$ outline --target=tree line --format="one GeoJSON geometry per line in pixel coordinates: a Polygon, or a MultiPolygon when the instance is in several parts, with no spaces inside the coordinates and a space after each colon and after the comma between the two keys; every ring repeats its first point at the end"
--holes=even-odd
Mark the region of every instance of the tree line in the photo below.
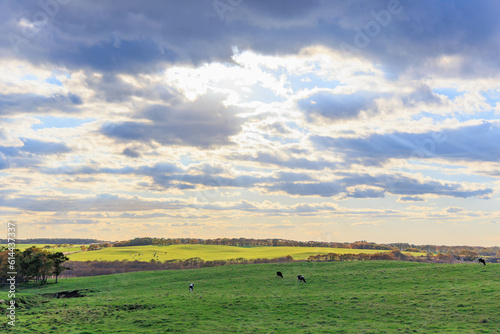
{"type": "Polygon", "coordinates": [[[357,249],[367,249],[390,250],[394,249],[393,247],[365,241],[359,241],[352,243],[329,242],[315,241],[300,241],[281,239],[262,239],[240,238],[226,238],[208,239],[186,238],[164,238],[145,237],[116,242],[111,245],[114,247],[140,246],[145,245],[158,245],[162,246],[182,244],[221,245],[243,247],[270,246],[316,247],[346,248],[357,249]]]}
{"type": "Polygon", "coordinates": [[[202,239],[194,238],[166,238],[144,237],[142,238],[135,238],[130,240],[120,241],[112,243],[112,247],[119,247],[149,245],[161,245],[192,244],[215,245],[222,245],[242,247],[271,246],[314,247],[327,247],[336,248],[359,249],[392,250],[396,250],[410,252],[441,253],[445,253],[458,256],[461,251],[469,251],[477,253],[479,256],[500,257],[500,247],[462,246],[416,245],[414,244],[402,243],[379,244],[363,240],[350,243],[313,241],[300,241],[281,239],[267,239],[233,238],[202,239]]]}
{"type": "Polygon", "coordinates": [[[63,271],[69,269],[62,264],[70,259],[61,252],[53,252],[33,246],[22,251],[14,249],[14,261],[8,259],[12,256],[12,251],[8,250],[5,246],[0,246],[0,279],[3,284],[10,277],[9,272],[16,272],[16,283],[33,281],[37,284],[43,284],[47,283],[47,279],[52,276],[55,276],[55,284],[63,271]]]}
{"type": "MultiPolygon", "coordinates": [[[[101,240],[93,239],[71,238],[36,238],[32,239],[17,239],[15,244],[90,244],[102,242],[101,240]]],[[[9,240],[5,239],[0,239],[0,244],[7,244],[9,240]]]]}

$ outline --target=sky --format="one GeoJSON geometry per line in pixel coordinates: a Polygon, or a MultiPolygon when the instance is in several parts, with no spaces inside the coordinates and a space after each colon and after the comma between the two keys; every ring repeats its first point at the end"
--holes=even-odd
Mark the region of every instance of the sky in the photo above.
{"type": "Polygon", "coordinates": [[[350,242],[361,240],[381,243],[404,242],[419,244],[499,246],[500,240],[500,26],[498,1],[433,1],[389,0],[363,1],[291,0],[261,1],[239,0],[191,1],[7,0],[0,2],[0,219],[7,235],[7,221],[17,222],[17,238],[57,237],[90,238],[114,241],[148,236],[204,238],[235,237],[350,242]]]}

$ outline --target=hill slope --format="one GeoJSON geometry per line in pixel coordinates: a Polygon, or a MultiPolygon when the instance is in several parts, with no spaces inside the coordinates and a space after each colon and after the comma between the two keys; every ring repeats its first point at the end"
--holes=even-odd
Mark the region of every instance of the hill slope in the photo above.
{"type": "MultiPolygon", "coordinates": [[[[149,261],[153,259],[161,261],[181,259],[187,259],[195,257],[199,257],[206,261],[231,259],[240,258],[250,259],[263,258],[273,259],[290,255],[295,259],[306,259],[311,255],[334,253],[344,254],[348,253],[353,254],[366,253],[371,254],[390,251],[380,250],[336,248],[318,247],[274,247],[270,246],[256,247],[244,247],[213,245],[181,245],[159,246],[150,245],[146,246],[112,247],[93,251],[79,252],[68,255],[71,261],[103,260],[104,261],[125,260],[134,261],[132,260],[149,261]]],[[[417,256],[423,256],[423,253],[408,253],[417,256]]]]}
{"type": "MultiPolygon", "coordinates": [[[[437,333],[494,333],[500,326],[500,265],[480,266],[476,264],[428,264],[393,261],[371,261],[367,262],[294,263],[278,264],[239,265],[178,271],[143,272],[84,278],[64,279],[58,284],[50,284],[41,288],[27,289],[18,294],[19,307],[16,314],[18,319],[14,333],[154,333],[167,332],[190,333],[379,333],[414,332],[437,333]],[[80,298],[54,298],[55,292],[72,291],[84,296],[80,298]],[[307,284],[297,282],[296,274],[305,275],[307,284]],[[277,270],[284,272],[284,279],[274,277],[277,270]],[[194,293],[188,290],[189,283],[195,283],[194,293]]],[[[7,298],[3,289],[0,298],[7,298]]]]}

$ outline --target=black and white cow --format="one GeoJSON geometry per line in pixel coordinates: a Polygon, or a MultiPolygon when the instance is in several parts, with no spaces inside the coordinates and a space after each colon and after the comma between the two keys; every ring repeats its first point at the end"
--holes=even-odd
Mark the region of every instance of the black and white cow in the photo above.
{"type": "Polygon", "coordinates": [[[284,278],[282,273],[279,271],[277,273],[277,277],[279,277],[284,278]]]}
{"type": "Polygon", "coordinates": [[[486,265],[485,259],[484,258],[480,258],[479,257],[478,262],[484,264],[482,265],[486,265]]]}
{"type": "Polygon", "coordinates": [[[299,275],[297,276],[298,282],[304,281],[302,282],[306,283],[306,281],[303,275],[299,275]]]}
{"type": "Polygon", "coordinates": [[[194,290],[194,283],[191,283],[189,286],[189,290],[192,291],[194,290]]]}

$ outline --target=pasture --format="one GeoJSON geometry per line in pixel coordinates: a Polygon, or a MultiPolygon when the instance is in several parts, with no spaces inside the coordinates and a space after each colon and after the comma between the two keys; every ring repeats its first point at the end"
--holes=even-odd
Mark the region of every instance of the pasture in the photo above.
{"type": "MultiPolygon", "coordinates": [[[[33,246],[40,248],[45,249],[52,252],[73,252],[80,251],[82,245],[72,245],[68,247],[57,247],[61,245],[49,244],[16,244],[15,248],[21,250],[19,251],[24,251],[24,250],[33,246]],[[52,246],[49,248],[43,248],[46,246],[52,246]]],[[[4,246],[7,247],[7,244],[0,244],[0,246],[4,246]]]]}
{"type": "MultiPolygon", "coordinates": [[[[500,265],[456,264],[433,264],[393,261],[355,261],[351,262],[302,262],[278,264],[237,265],[187,270],[142,272],[92,277],[60,279],[60,283],[25,289],[17,294],[19,306],[16,312],[17,320],[15,329],[8,331],[15,333],[263,333],[499,333],[500,322],[500,265]],[[54,298],[56,292],[79,290],[80,298],[54,298]],[[297,283],[297,274],[304,275],[308,283],[297,283]],[[276,271],[282,271],[284,278],[276,278],[276,271]],[[188,290],[190,282],[195,284],[193,293],[188,290]]],[[[7,298],[6,290],[1,290],[0,298],[7,298]]],[[[7,330],[5,317],[0,330],[7,330]]]]}
{"type": "MultiPolygon", "coordinates": [[[[370,254],[388,251],[356,249],[312,247],[243,247],[211,245],[180,245],[158,246],[149,245],[147,246],[113,247],[92,251],[79,252],[68,255],[71,261],[90,261],[95,260],[106,261],[125,260],[132,261],[136,260],[141,261],[149,261],[153,259],[161,262],[169,260],[186,259],[198,257],[205,261],[222,260],[241,258],[249,259],[266,258],[270,259],[282,257],[289,255],[297,260],[306,259],[311,255],[334,253],[338,253],[342,254],[349,253],[353,254],[366,253],[370,254]]],[[[423,253],[410,253],[414,255],[422,257],[423,253]]]]}

